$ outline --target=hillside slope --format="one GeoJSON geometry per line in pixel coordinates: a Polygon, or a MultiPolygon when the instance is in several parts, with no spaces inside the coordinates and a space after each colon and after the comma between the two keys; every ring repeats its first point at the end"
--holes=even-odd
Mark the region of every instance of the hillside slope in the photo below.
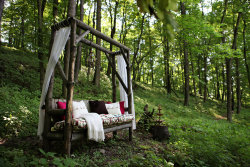
{"type": "MultiPolygon", "coordinates": [[[[54,153],[49,154],[37,149],[36,135],[36,131],[38,119],[38,110],[40,93],[39,88],[39,81],[38,60],[34,54],[28,52],[24,52],[13,48],[2,47],[0,50],[0,75],[1,79],[0,96],[0,138],[9,140],[1,140],[0,145],[0,164],[6,164],[6,166],[43,166],[52,165],[57,166],[61,165],[66,166],[70,164],[74,166],[85,164],[87,166],[169,166],[175,164],[175,166],[248,166],[250,153],[250,135],[249,122],[250,118],[249,109],[243,109],[240,115],[234,114],[233,119],[233,123],[228,123],[225,119],[226,110],[225,105],[217,101],[208,101],[204,103],[197,97],[190,97],[190,106],[186,107],[183,106],[183,96],[178,92],[178,98],[175,94],[167,95],[166,89],[153,87],[140,83],[136,83],[136,88],[134,92],[136,115],[137,122],[143,113],[143,109],[146,104],[150,105],[148,110],[157,109],[158,104],[162,106],[162,110],[164,123],[168,125],[171,136],[169,140],[161,142],[152,140],[150,133],[139,127],[135,132],[133,142],[128,143],[128,136],[127,131],[120,131],[116,140],[108,137],[106,143],[94,143],[90,142],[85,145],[74,147],[73,153],[75,157],[66,158],[54,153]]],[[[111,84],[109,78],[103,74],[101,80],[101,90],[91,85],[91,82],[86,79],[86,69],[84,66],[79,78],[79,84],[76,86],[74,98],[76,99],[111,100],[111,84]]],[[[54,97],[61,98],[61,80],[56,78],[54,97]]],[[[93,70],[89,76],[93,78],[93,70]]]]}

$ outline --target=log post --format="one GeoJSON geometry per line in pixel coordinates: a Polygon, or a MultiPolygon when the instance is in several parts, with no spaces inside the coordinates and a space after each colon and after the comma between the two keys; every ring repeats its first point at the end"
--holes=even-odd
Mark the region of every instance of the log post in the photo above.
{"type": "Polygon", "coordinates": [[[51,114],[50,116],[49,112],[52,108],[52,99],[53,93],[54,77],[54,71],[51,77],[49,85],[48,90],[45,101],[45,118],[44,123],[43,140],[43,148],[46,152],[47,151],[49,150],[50,142],[47,138],[48,133],[51,131],[51,114]]]}
{"type": "MultiPolygon", "coordinates": [[[[127,58],[128,62],[127,67],[127,79],[128,93],[127,92],[128,98],[128,113],[131,114],[132,114],[132,103],[131,88],[132,85],[131,84],[131,79],[130,64],[130,58],[129,51],[127,51],[127,58]]],[[[132,141],[132,127],[130,127],[129,130],[129,141],[132,141]]]]}
{"type": "MultiPolygon", "coordinates": [[[[72,128],[72,119],[73,101],[74,81],[74,74],[76,51],[76,46],[75,42],[76,38],[76,21],[73,19],[71,22],[71,26],[70,45],[70,58],[68,78],[67,91],[66,115],[64,133],[64,145],[65,153],[68,155],[70,155],[71,146],[72,128]]],[[[75,15],[75,9],[76,5],[75,4],[75,0],[70,0],[69,3],[69,9],[68,7],[69,13],[69,17],[74,17],[75,15]]]]}
{"type": "MultiPolygon", "coordinates": [[[[47,140],[47,135],[50,131],[51,125],[51,117],[48,112],[52,109],[52,98],[53,94],[54,76],[54,71],[51,76],[47,93],[45,101],[45,118],[44,123],[43,140],[43,147],[45,151],[48,151],[49,147],[49,143],[50,143],[48,139],[47,140]]],[[[51,30],[51,36],[50,43],[49,54],[48,59],[50,56],[50,55],[52,48],[54,40],[56,34],[56,30],[52,29],[51,30]]]]}
{"type": "MultiPolygon", "coordinates": [[[[115,103],[116,101],[116,79],[115,74],[115,70],[116,69],[112,69],[112,102],[115,103]]],[[[112,62],[110,62],[114,65],[111,65],[115,68],[116,68],[116,62],[115,57],[116,56],[112,55],[112,62]]],[[[114,131],[113,133],[113,137],[116,138],[117,132],[118,131],[114,131]]]]}

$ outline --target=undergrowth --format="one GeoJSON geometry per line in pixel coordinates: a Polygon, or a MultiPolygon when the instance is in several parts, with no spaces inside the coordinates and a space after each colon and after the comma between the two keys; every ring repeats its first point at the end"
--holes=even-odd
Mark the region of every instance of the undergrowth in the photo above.
{"type": "MultiPolygon", "coordinates": [[[[46,153],[38,147],[36,132],[38,120],[38,110],[40,94],[39,85],[38,61],[32,53],[25,52],[11,48],[2,47],[0,50],[0,76],[1,78],[0,87],[0,166],[174,166],[230,166],[234,167],[241,166],[249,166],[250,148],[249,109],[242,109],[240,114],[233,114],[233,124],[226,121],[226,105],[217,101],[209,100],[205,103],[198,97],[190,97],[190,104],[187,108],[183,106],[183,98],[182,94],[177,92],[178,98],[175,94],[167,95],[165,88],[152,88],[151,86],[140,83],[136,83],[134,93],[136,116],[136,120],[138,121],[143,112],[143,108],[148,103],[150,112],[160,104],[162,107],[163,119],[168,126],[171,136],[169,140],[161,142],[152,140],[151,135],[146,131],[142,129],[137,129],[134,134],[133,142],[128,142],[128,132],[124,130],[118,133],[117,139],[108,138],[106,142],[102,143],[90,143],[81,145],[73,148],[73,155],[70,157],[65,157],[59,153],[50,152],[46,153]]],[[[110,79],[102,71],[101,85],[101,89],[92,85],[93,75],[93,70],[90,71],[89,80],[87,80],[87,68],[83,67],[79,77],[79,81],[75,88],[74,99],[81,99],[102,100],[111,101],[112,88],[110,79]]],[[[62,81],[56,77],[54,88],[54,98],[61,98],[62,81]]],[[[117,99],[119,99],[119,91],[117,88],[117,99]]]]}

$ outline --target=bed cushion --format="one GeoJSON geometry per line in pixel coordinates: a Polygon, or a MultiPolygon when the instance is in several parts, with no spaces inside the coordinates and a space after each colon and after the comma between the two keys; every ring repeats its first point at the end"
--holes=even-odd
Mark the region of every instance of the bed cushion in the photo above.
{"type": "Polygon", "coordinates": [[[121,114],[124,114],[125,112],[124,103],[126,102],[123,101],[118,102],[120,103],[120,108],[121,114]]]}
{"type": "MultiPolygon", "coordinates": [[[[66,102],[57,101],[56,104],[57,104],[57,108],[60,109],[66,109],[66,102]]],[[[62,117],[61,115],[61,120],[65,120],[65,115],[63,115],[62,117]]]]}
{"type": "Polygon", "coordinates": [[[86,106],[84,102],[85,101],[81,101],[79,102],[73,101],[73,118],[81,118],[84,114],[88,113],[87,107],[86,106]]]}
{"type": "MultiPolygon", "coordinates": [[[[106,127],[108,127],[114,125],[126,123],[130,122],[134,119],[133,114],[129,114],[125,115],[119,114],[115,115],[109,114],[100,114],[101,118],[103,122],[103,126],[106,127]]],[[[87,128],[87,124],[85,119],[83,118],[73,118],[72,125],[74,130],[78,130],[87,128]]],[[[58,121],[60,122],[56,122],[52,128],[52,131],[59,130],[63,130],[64,124],[65,126],[65,121],[58,121]]]]}
{"type": "Polygon", "coordinates": [[[105,106],[105,105],[104,101],[89,101],[89,104],[91,112],[97,113],[100,114],[108,114],[108,112],[105,106]]]}
{"type": "Polygon", "coordinates": [[[115,114],[113,115],[117,114],[121,114],[120,105],[120,103],[119,102],[115,102],[117,103],[105,104],[107,110],[109,114],[115,114]]]}

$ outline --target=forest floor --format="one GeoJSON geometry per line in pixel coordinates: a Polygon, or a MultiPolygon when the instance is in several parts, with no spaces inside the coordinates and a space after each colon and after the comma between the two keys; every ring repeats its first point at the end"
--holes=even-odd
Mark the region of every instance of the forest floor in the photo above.
{"type": "MultiPolygon", "coordinates": [[[[240,114],[233,114],[233,123],[226,122],[226,104],[216,100],[209,99],[204,103],[200,97],[195,97],[191,96],[189,107],[183,107],[183,97],[181,93],[177,92],[178,98],[175,94],[167,95],[165,88],[155,87],[140,83],[136,83],[134,90],[136,117],[137,123],[142,116],[144,107],[147,103],[151,112],[154,107],[155,111],[160,104],[162,109],[164,123],[168,126],[171,136],[169,140],[161,141],[152,140],[152,135],[144,129],[139,127],[134,131],[133,139],[132,143],[128,141],[128,130],[119,131],[117,137],[113,138],[111,133],[106,135],[105,142],[97,143],[93,141],[73,143],[71,157],[65,157],[62,153],[61,155],[63,143],[55,142],[52,145],[51,152],[46,153],[42,150],[36,136],[36,131],[38,119],[38,110],[40,93],[39,88],[39,82],[38,61],[36,57],[33,53],[21,51],[14,48],[1,47],[0,50],[0,118],[0,166],[144,166],[216,166],[250,166],[250,109],[243,108],[240,114]]],[[[75,99],[111,100],[111,84],[108,76],[102,75],[100,89],[93,86],[86,80],[85,66],[79,76],[79,83],[75,89],[75,99]]],[[[54,97],[59,98],[61,90],[61,80],[56,78],[54,97]]],[[[93,78],[93,70],[90,77],[93,78]]]]}

